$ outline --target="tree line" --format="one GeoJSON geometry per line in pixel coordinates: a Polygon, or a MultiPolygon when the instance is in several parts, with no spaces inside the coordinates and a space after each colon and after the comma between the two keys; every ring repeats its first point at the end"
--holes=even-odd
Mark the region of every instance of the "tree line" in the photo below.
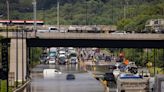
{"type": "MultiPolygon", "coordinates": [[[[56,24],[57,22],[57,1],[61,2],[60,3],[60,24],[64,24],[68,25],[72,24],[81,25],[96,25],[100,24],[107,25],[117,25],[117,26],[119,30],[134,31],[140,31],[144,29],[144,26],[147,20],[151,19],[160,18],[164,18],[164,1],[162,0],[36,0],[37,2],[37,19],[44,20],[46,24],[56,24]]],[[[10,19],[33,19],[33,10],[32,1],[34,0],[9,0],[10,4],[10,19]]],[[[6,0],[1,0],[0,5],[0,15],[4,15],[0,17],[0,19],[6,19],[6,14],[7,16],[6,9],[6,0]]]]}

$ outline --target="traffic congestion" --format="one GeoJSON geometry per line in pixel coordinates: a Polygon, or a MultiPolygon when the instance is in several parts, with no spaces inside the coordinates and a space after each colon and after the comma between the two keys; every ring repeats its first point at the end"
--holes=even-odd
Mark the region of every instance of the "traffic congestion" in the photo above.
{"type": "MultiPolygon", "coordinates": [[[[145,68],[141,68],[136,65],[135,62],[127,60],[124,59],[124,53],[120,53],[119,56],[115,56],[111,53],[110,53],[105,50],[98,48],[80,48],[66,47],[68,48],[60,47],[52,47],[48,48],[44,48],[43,53],[41,56],[40,63],[52,65],[52,64],[57,65],[66,65],[76,64],[84,68],[84,70],[88,72],[92,72],[93,75],[95,79],[99,80],[101,83],[105,85],[107,92],[123,92],[135,90],[134,92],[144,92],[146,91],[153,92],[154,88],[154,77],[151,77],[149,71],[145,68]]],[[[70,74],[68,75],[68,79],[70,78],[71,80],[76,78],[74,75],[70,74]]]]}
{"type": "Polygon", "coordinates": [[[59,48],[53,47],[49,48],[46,48],[42,51],[44,51],[41,56],[40,59],[40,63],[47,64],[64,64],[62,65],[69,64],[77,64],[79,62],[78,57],[77,49],[76,49],[72,47],[67,48],[61,47],[59,48]]]}

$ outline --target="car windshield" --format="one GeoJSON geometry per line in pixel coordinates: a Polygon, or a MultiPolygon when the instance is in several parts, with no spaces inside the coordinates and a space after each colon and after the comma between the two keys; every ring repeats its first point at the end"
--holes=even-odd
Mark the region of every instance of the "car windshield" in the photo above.
{"type": "Polygon", "coordinates": [[[60,57],[59,59],[61,60],[65,60],[67,58],[65,57],[60,57]]]}
{"type": "Polygon", "coordinates": [[[76,53],[72,53],[71,55],[70,53],[70,57],[76,57],[77,56],[76,53]]]}
{"type": "Polygon", "coordinates": [[[49,56],[56,56],[57,53],[55,52],[51,53],[49,53],[49,56]]]}
{"type": "Polygon", "coordinates": [[[50,59],[50,61],[54,61],[54,59],[50,59]]]}
{"type": "Polygon", "coordinates": [[[76,61],[76,58],[73,58],[70,60],[75,61],[76,61]]]}

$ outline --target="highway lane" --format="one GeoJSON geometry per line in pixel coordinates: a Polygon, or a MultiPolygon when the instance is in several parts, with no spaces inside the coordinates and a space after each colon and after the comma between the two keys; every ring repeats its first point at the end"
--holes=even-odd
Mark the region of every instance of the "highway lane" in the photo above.
{"type": "MultiPolygon", "coordinates": [[[[58,67],[59,70],[61,70],[62,74],[56,74],[55,76],[51,77],[46,77],[44,76],[40,73],[38,73],[38,76],[35,72],[35,76],[32,77],[32,81],[30,85],[26,88],[24,92],[104,92],[104,88],[103,86],[98,80],[94,79],[91,73],[79,70],[81,68],[75,65],[61,66],[51,65],[51,70],[53,67],[56,68],[58,67]],[[69,73],[73,73],[75,75],[76,79],[74,80],[66,80],[66,75],[69,73]]],[[[40,65],[45,68],[50,67],[46,65],[40,65]]]]}

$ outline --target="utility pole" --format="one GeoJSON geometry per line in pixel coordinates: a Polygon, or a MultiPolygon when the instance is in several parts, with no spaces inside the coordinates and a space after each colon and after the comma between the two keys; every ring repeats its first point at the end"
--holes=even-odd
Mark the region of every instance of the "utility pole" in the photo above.
{"type": "Polygon", "coordinates": [[[85,1],[86,11],[86,24],[84,25],[88,25],[88,12],[87,7],[88,9],[87,4],[87,0],[85,1]]]}
{"type": "Polygon", "coordinates": [[[59,20],[60,12],[60,4],[59,0],[57,0],[57,25],[59,30],[60,28],[60,18],[59,20]]]}
{"type": "Polygon", "coordinates": [[[45,10],[46,9],[42,8],[43,12],[43,20],[45,24],[45,10]]]}
{"type": "Polygon", "coordinates": [[[113,0],[112,1],[112,26],[114,23],[114,15],[113,17],[114,13],[113,15],[114,9],[113,0]]]}
{"type": "Polygon", "coordinates": [[[9,1],[8,0],[6,1],[7,7],[7,19],[9,20],[10,19],[9,6],[9,1]]]}
{"type": "Polygon", "coordinates": [[[126,19],[126,9],[125,4],[126,0],[124,3],[124,19],[126,19]]]}
{"type": "Polygon", "coordinates": [[[36,24],[37,26],[36,21],[36,0],[33,0],[32,5],[33,3],[33,15],[34,25],[34,29],[36,32],[36,24]]]}
{"type": "MultiPolygon", "coordinates": [[[[7,9],[7,20],[9,21],[10,20],[10,16],[9,7],[9,1],[8,0],[6,1],[7,9]]],[[[7,21],[7,34],[6,35],[8,39],[8,25],[9,23],[7,21]]]]}
{"type": "Polygon", "coordinates": [[[156,49],[154,47],[154,77],[156,74],[156,49]]]}

